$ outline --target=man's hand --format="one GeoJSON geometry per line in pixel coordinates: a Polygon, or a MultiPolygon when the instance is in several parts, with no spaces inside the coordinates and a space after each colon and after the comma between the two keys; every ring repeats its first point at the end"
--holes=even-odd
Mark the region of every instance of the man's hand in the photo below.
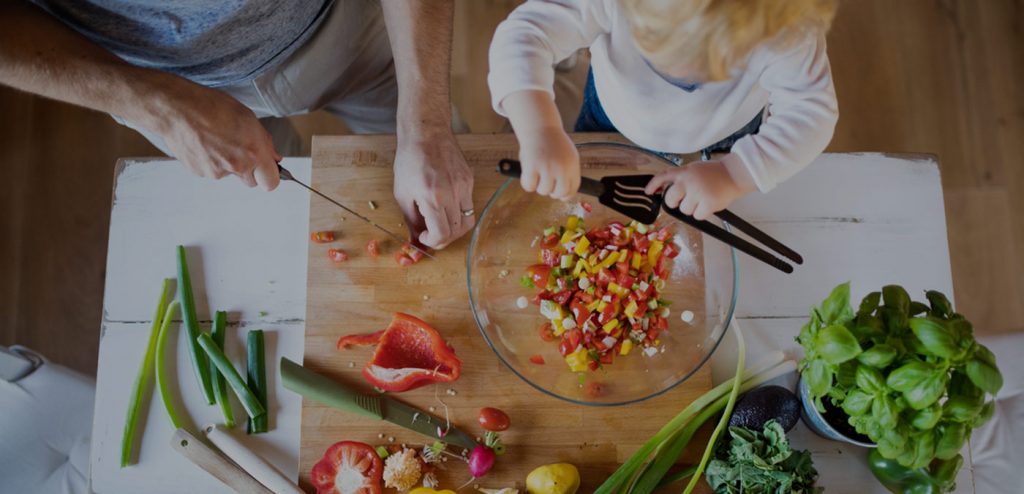
{"type": "Polygon", "coordinates": [[[154,116],[151,120],[150,127],[162,136],[172,154],[194,173],[203,177],[219,179],[232,174],[237,175],[249,187],[259,186],[268,191],[274,190],[280,184],[277,164],[282,158],[274,149],[271,137],[251,111],[233,98],[217,90],[192,85],[182,94],[173,94],[163,116],[154,116]]]}
{"type": "Polygon", "coordinates": [[[519,155],[522,167],[520,182],[524,190],[561,200],[571,199],[579,189],[581,178],[579,155],[575,145],[561,127],[547,127],[549,128],[518,132],[521,149],[519,155]]]}
{"type": "Polygon", "coordinates": [[[696,220],[706,220],[713,214],[726,208],[733,202],[747,192],[735,182],[722,162],[718,161],[691,162],[680,168],[665,171],[653,177],[644,190],[648,194],[653,194],[660,190],[664,193],[664,204],[671,208],[677,208],[685,214],[693,216],[696,220]]]}
{"type": "Polygon", "coordinates": [[[413,239],[431,248],[441,249],[470,230],[475,225],[475,215],[465,215],[464,212],[473,210],[473,175],[452,134],[448,133],[433,140],[400,139],[394,163],[394,194],[401,209],[413,239]]]}

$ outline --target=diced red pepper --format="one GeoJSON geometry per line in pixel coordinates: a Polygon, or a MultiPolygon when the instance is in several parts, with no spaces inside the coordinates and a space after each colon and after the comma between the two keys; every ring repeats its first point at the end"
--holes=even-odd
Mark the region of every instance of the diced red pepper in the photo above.
{"type": "Polygon", "coordinates": [[[655,235],[656,239],[663,242],[670,238],[672,234],[668,227],[666,226],[658,230],[655,235]]]}
{"type": "Polygon", "coordinates": [[[320,243],[329,243],[335,241],[335,233],[332,231],[318,231],[310,233],[310,237],[313,242],[320,243]]]}
{"type": "Polygon", "coordinates": [[[539,355],[532,355],[529,359],[531,363],[538,365],[545,365],[545,361],[544,357],[538,354],[539,355]]]}
{"type": "Polygon", "coordinates": [[[548,279],[551,271],[551,267],[544,264],[537,264],[527,267],[527,273],[537,288],[544,288],[547,284],[548,279]]]}
{"type": "Polygon", "coordinates": [[[403,267],[407,267],[416,264],[414,260],[403,252],[397,252],[395,255],[395,259],[398,264],[403,267]]]}
{"type": "Polygon", "coordinates": [[[582,201],[580,204],[583,210],[589,213],[593,211],[593,207],[590,203],[586,201],[582,201]]]}
{"type": "Polygon", "coordinates": [[[375,239],[372,239],[367,243],[366,248],[367,254],[373,257],[377,257],[379,254],[379,240],[375,239]]]}
{"type": "Polygon", "coordinates": [[[611,271],[606,268],[602,268],[598,271],[597,280],[597,285],[602,288],[607,287],[610,282],[614,281],[614,276],[611,271]]]}
{"type": "Polygon", "coordinates": [[[592,381],[586,385],[586,395],[592,398],[597,398],[605,395],[606,391],[606,386],[600,382],[592,381]]]}
{"type": "Polygon", "coordinates": [[[545,341],[553,341],[557,338],[554,336],[552,324],[549,322],[545,322],[541,327],[539,332],[542,340],[545,341]]]}
{"type": "Polygon", "coordinates": [[[402,252],[408,257],[415,263],[419,262],[424,256],[423,251],[414,247],[411,243],[407,243],[402,246],[402,252]]]}
{"type": "Polygon", "coordinates": [[[552,249],[558,245],[560,239],[558,235],[554,233],[552,233],[541,240],[540,244],[542,248],[547,249],[552,249]]]}
{"type": "Polygon", "coordinates": [[[673,259],[679,255],[679,248],[673,243],[666,243],[664,246],[663,255],[669,259],[673,259]]]}
{"type": "Polygon", "coordinates": [[[347,252],[341,249],[330,248],[327,253],[329,258],[333,261],[337,263],[343,262],[349,259],[347,252]]]}
{"type": "Polygon", "coordinates": [[[563,306],[567,304],[569,300],[572,296],[572,291],[564,291],[555,294],[552,296],[552,300],[563,306]]]}

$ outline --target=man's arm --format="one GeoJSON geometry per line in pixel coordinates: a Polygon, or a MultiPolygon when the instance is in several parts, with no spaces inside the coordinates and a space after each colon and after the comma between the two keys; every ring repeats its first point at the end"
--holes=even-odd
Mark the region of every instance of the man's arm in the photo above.
{"type": "Polygon", "coordinates": [[[473,176],[451,132],[450,65],[454,2],[450,0],[383,0],[382,5],[395,63],[399,91],[397,117],[398,147],[395,160],[395,195],[415,239],[430,247],[442,248],[471,229],[475,222],[475,216],[463,214],[473,210],[472,195],[473,176]]]}
{"type": "Polygon", "coordinates": [[[277,184],[276,155],[269,137],[249,110],[225,94],[198,85],[177,76],[131,65],[67,27],[37,7],[23,1],[0,1],[0,83],[57,100],[120,116],[162,136],[174,155],[200,176],[219,178],[233,172],[251,185],[262,184],[269,189],[277,184]]]}

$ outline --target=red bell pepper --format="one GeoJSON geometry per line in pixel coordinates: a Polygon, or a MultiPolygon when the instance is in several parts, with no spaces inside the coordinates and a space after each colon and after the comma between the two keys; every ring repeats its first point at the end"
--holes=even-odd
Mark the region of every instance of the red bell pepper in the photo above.
{"type": "Polygon", "coordinates": [[[382,490],[383,461],[372,447],[364,443],[349,441],[343,441],[334,444],[328,448],[319,462],[314,465],[311,472],[311,480],[318,494],[380,494],[382,490]]]}
{"type": "Polygon", "coordinates": [[[405,391],[436,382],[451,382],[457,380],[461,371],[461,361],[457,358],[453,349],[445,341],[435,329],[416,317],[402,313],[396,313],[388,327],[381,334],[366,335],[360,338],[349,336],[344,337],[338,341],[338,349],[357,344],[364,344],[375,337],[378,339],[377,348],[372,359],[364,367],[362,374],[369,383],[384,391],[397,392],[405,391]]]}
{"type": "Polygon", "coordinates": [[[344,350],[354,346],[369,346],[378,344],[382,335],[384,334],[384,330],[373,333],[348,335],[341,336],[336,345],[338,350],[344,350]]]}

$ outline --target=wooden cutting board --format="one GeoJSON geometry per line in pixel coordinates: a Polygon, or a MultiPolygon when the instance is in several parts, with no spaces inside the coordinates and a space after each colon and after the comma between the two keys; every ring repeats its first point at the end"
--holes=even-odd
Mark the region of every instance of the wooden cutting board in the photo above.
{"type": "MultiPolygon", "coordinates": [[[[425,387],[398,395],[400,399],[424,409],[432,406],[443,416],[438,397],[448,405],[452,422],[472,435],[484,434],[475,419],[481,406],[499,407],[510,415],[513,426],[501,435],[508,446],[508,454],[500,458],[491,474],[475,483],[485,487],[524,487],[526,474],[539,465],[566,461],[578,466],[584,481],[580,493],[592,492],[622,461],[684,407],[711,387],[710,366],[705,366],[684,383],[662,396],[637,404],[606,408],[575,405],[543,394],[523,382],[499,361],[480,336],[469,307],[464,262],[469,234],[430,259],[408,268],[399,267],[392,256],[399,246],[384,240],[384,235],[334,206],[311,195],[309,230],[332,230],[341,233],[332,245],[310,243],[307,286],[305,365],[311,369],[371,391],[359,373],[373,349],[336,350],[335,342],[342,334],[372,332],[385,328],[396,310],[413,314],[433,325],[452,344],[463,363],[462,376],[455,384],[425,387]],[[343,264],[333,264],[325,254],[329,247],[346,248],[351,258],[343,264]],[[382,239],[382,254],[371,259],[363,249],[370,238],[382,239]]],[[[349,136],[313,138],[313,186],[402,236],[407,232],[392,195],[394,136],[349,136]]],[[[350,440],[385,446],[393,436],[395,443],[422,446],[427,438],[389,423],[359,418],[308,400],[303,401],[299,479],[308,490],[311,468],[334,441],[350,440]]],[[[499,159],[517,156],[517,143],[511,134],[459,136],[459,142],[475,174],[474,202],[478,213],[503,180],[494,170],[499,159]]],[[[438,475],[444,488],[456,489],[470,478],[465,463],[449,461],[438,475]]],[[[575,135],[577,141],[622,140],[612,134],[575,135]]],[[[692,463],[701,451],[688,451],[683,460],[692,463]]],[[[693,443],[703,446],[702,434],[693,443]]]]}

